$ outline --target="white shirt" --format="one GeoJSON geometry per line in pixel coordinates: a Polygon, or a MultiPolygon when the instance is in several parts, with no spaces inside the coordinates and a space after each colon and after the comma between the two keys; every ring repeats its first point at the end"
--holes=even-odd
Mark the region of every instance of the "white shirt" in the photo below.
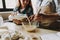
{"type": "Polygon", "coordinates": [[[40,8],[41,0],[31,0],[33,8],[34,14],[38,14],[37,13],[39,6],[40,8]]]}
{"type": "Polygon", "coordinates": [[[50,3],[48,2],[52,2],[52,0],[43,0],[42,4],[40,5],[42,6],[46,6],[50,3]]]}
{"type": "MultiPolygon", "coordinates": [[[[42,4],[41,3],[41,0],[33,0],[35,1],[31,0],[32,2],[34,13],[35,14],[37,14],[38,8],[39,10],[40,4],[41,4],[41,6],[46,6],[48,4],[50,4],[48,3],[53,1],[51,0],[43,0],[42,4]]],[[[58,0],[54,0],[54,1],[56,5],[56,10],[59,15],[60,15],[60,1],[58,0]]]]}

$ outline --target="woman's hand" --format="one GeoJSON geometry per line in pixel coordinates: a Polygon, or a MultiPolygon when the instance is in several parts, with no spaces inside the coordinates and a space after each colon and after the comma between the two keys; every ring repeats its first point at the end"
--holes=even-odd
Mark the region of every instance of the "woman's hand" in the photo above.
{"type": "Polygon", "coordinates": [[[43,17],[39,14],[35,15],[33,20],[36,21],[40,22],[42,18],[43,17]]]}
{"type": "Polygon", "coordinates": [[[29,18],[30,21],[34,21],[34,19],[35,15],[31,15],[29,18]]]}
{"type": "Polygon", "coordinates": [[[40,22],[41,17],[38,13],[37,15],[33,15],[29,17],[30,21],[39,21],[40,22]]]}

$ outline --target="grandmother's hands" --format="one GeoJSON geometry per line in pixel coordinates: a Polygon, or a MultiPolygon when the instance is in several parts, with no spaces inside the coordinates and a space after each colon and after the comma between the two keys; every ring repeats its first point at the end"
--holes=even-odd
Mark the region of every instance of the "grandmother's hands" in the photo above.
{"type": "Polygon", "coordinates": [[[37,15],[33,15],[29,17],[30,21],[39,21],[40,22],[41,17],[38,13],[37,15]]]}

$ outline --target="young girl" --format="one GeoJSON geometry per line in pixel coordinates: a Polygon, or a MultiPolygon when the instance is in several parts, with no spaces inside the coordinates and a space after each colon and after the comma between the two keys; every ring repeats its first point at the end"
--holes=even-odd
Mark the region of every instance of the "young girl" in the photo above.
{"type": "Polygon", "coordinates": [[[14,12],[17,12],[18,10],[18,12],[23,14],[27,14],[28,17],[32,15],[33,13],[33,9],[31,4],[31,0],[18,0],[18,3],[14,10],[14,12]]]}

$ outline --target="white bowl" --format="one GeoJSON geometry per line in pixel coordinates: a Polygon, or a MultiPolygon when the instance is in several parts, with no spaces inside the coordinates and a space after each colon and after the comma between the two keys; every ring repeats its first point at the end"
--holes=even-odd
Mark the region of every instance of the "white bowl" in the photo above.
{"type": "Polygon", "coordinates": [[[27,17],[26,14],[17,14],[19,15],[15,15],[14,18],[14,19],[21,20],[22,20],[22,19],[27,17]]]}
{"type": "Polygon", "coordinates": [[[31,35],[32,40],[40,40],[42,39],[38,36],[40,35],[32,34],[31,35]]]}
{"type": "Polygon", "coordinates": [[[34,25],[29,26],[31,25],[24,25],[24,29],[27,31],[34,31],[36,28],[36,26],[34,25]]]}

